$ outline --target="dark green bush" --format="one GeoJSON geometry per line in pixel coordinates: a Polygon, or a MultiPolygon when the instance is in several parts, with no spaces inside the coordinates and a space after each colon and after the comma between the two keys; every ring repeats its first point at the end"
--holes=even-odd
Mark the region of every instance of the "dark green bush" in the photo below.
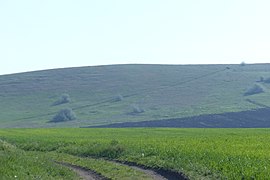
{"type": "Polygon", "coordinates": [[[262,81],[265,83],[270,83],[270,78],[267,78],[262,81]]]}
{"type": "Polygon", "coordinates": [[[114,99],[115,102],[122,101],[124,99],[122,95],[118,94],[120,95],[117,95],[114,99]]]}
{"type": "Polygon", "coordinates": [[[63,109],[58,112],[53,118],[50,122],[63,122],[67,121],[76,120],[76,114],[72,111],[74,110],[67,108],[69,109],[63,109]]]}
{"type": "Polygon", "coordinates": [[[132,111],[131,114],[137,114],[145,112],[146,111],[139,106],[140,105],[134,104],[130,107],[132,107],[132,111]]]}
{"type": "Polygon", "coordinates": [[[260,85],[256,84],[253,84],[255,85],[247,90],[246,91],[244,94],[245,96],[257,94],[265,92],[264,91],[264,90],[260,85]]]}
{"type": "Polygon", "coordinates": [[[69,103],[71,100],[69,94],[62,94],[60,98],[55,102],[53,104],[54,106],[62,104],[69,103]]]}

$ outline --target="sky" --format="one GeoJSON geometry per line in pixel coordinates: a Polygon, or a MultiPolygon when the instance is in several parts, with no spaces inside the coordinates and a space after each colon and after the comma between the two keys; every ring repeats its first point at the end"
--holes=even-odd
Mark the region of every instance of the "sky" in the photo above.
{"type": "Polygon", "coordinates": [[[132,63],[155,64],[237,64],[243,61],[247,63],[270,63],[270,10],[270,0],[264,0],[22,0],[0,0],[0,74],[6,74],[45,69],[112,64],[128,64],[132,63]]]}

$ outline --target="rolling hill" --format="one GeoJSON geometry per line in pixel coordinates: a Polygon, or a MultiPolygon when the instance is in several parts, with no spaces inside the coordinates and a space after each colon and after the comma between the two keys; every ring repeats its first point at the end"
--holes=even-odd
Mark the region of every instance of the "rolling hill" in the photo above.
{"type": "Polygon", "coordinates": [[[183,127],[223,127],[223,123],[230,123],[230,127],[245,127],[246,121],[255,127],[270,126],[268,121],[270,113],[268,106],[270,106],[270,84],[263,80],[270,77],[270,64],[249,64],[245,65],[116,65],[70,68],[48,70],[14,74],[0,76],[0,128],[17,127],[79,127],[96,126],[120,123],[140,122],[145,121],[149,122],[162,120],[177,121],[179,126],[171,125],[179,128],[183,122],[183,127]],[[50,122],[57,112],[66,108],[71,108],[75,113],[78,119],[70,121],[54,123],[50,122]],[[243,95],[255,84],[259,85],[265,92],[249,95],[243,95]],[[214,121],[204,121],[197,117],[206,117],[211,120],[211,118],[220,117],[214,121]],[[68,100],[61,103],[62,96],[67,96],[68,100]],[[252,112],[258,113],[263,112],[262,116],[252,115],[252,112]],[[241,117],[244,112],[248,114],[241,117]],[[186,121],[190,126],[185,126],[186,121]],[[225,116],[231,118],[219,118],[225,116]]]}

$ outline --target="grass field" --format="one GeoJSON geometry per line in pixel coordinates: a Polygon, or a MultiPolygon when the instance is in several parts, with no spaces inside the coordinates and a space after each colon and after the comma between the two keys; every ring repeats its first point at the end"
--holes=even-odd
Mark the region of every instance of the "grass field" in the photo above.
{"type": "Polygon", "coordinates": [[[107,160],[115,160],[131,162],[151,168],[167,169],[176,172],[181,172],[191,179],[266,179],[270,177],[270,129],[161,129],[163,128],[141,129],[69,129],[4,129],[0,130],[0,137],[1,141],[0,145],[0,163],[5,166],[0,166],[0,174],[11,179],[15,176],[29,177],[29,179],[35,179],[35,172],[45,177],[46,172],[50,172],[50,178],[64,178],[71,179],[76,175],[65,168],[53,163],[55,161],[67,162],[92,169],[108,177],[116,179],[123,179],[134,176],[140,177],[139,173],[128,169],[128,167],[116,168],[114,163],[107,160]],[[28,168],[21,168],[26,163],[28,168]],[[34,170],[33,163],[38,171],[34,170]],[[110,170],[103,168],[108,166],[110,170]]]}
{"type": "Polygon", "coordinates": [[[266,78],[270,77],[269,68],[270,64],[255,64],[242,66],[238,65],[120,65],[88,67],[59,69],[24,73],[0,76],[0,107],[1,111],[0,118],[0,127],[73,127],[108,124],[120,122],[128,122],[188,117],[205,114],[212,114],[242,111],[261,108],[261,104],[269,106],[270,104],[267,100],[270,96],[270,86],[266,83],[256,82],[262,77],[266,78]],[[60,123],[48,123],[57,112],[65,108],[72,108],[77,116],[77,120],[60,123]],[[264,93],[247,96],[243,96],[244,92],[256,83],[261,85],[265,89],[264,93]],[[68,103],[57,105],[53,105],[63,94],[69,94],[71,101],[68,103]],[[135,107],[145,110],[141,113],[133,113],[135,107]],[[118,102],[116,99],[119,95],[122,97],[118,102]],[[247,99],[257,102],[251,103],[247,99]]]}

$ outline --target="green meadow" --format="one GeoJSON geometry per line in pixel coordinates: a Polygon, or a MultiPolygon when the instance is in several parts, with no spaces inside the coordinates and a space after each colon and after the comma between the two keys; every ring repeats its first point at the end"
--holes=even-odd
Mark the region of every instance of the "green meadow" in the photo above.
{"type": "Polygon", "coordinates": [[[60,129],[0,129],[0,165],[0,175],[6,179],[14,179],[15,176],[21,179],[72,179],[79,178],[75,173],[67,168],[60,165],[54,162],[66,162],[72,164],[81,166],[95,171],[111,179],[131,179],[135,177],[143,179],[147,179],[144,174],[131,169],[127,166],[115,164],[114,160],[121,162],[130,162],[150,168],[168,170],[174,172],[183,173],[188,179],[266,179],[270,177],[270,129],[182,129],[148,128],[110,129],[85,129],[64,128],[60,129]]]}

